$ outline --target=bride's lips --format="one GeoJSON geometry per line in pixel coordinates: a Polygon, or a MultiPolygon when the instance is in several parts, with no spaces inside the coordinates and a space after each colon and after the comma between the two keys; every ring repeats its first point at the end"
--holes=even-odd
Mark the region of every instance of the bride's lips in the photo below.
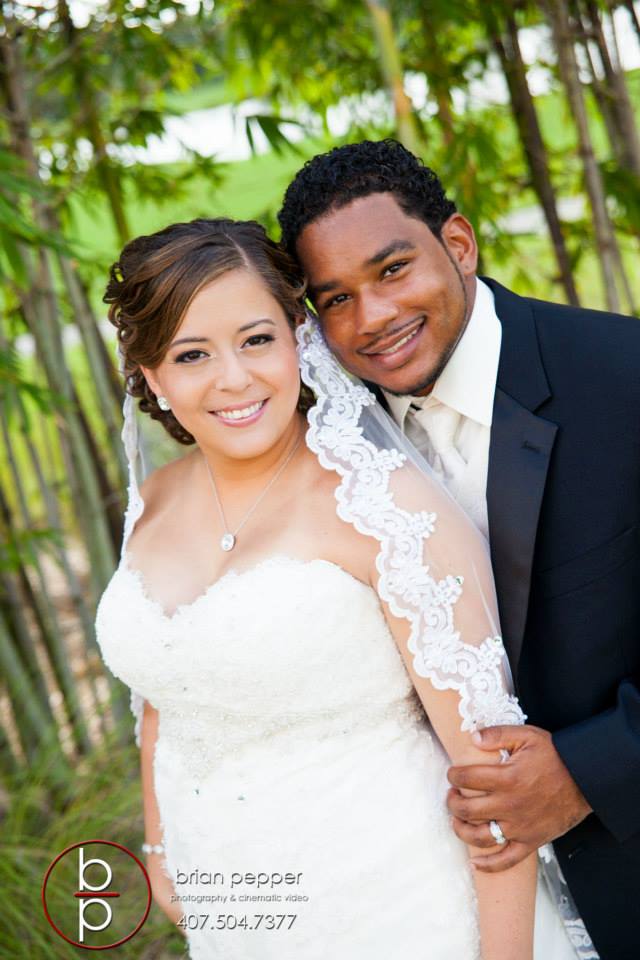
{"type": "Polygon", "coordinates": [[[250,403],[238,404],[232,404],[226,407],[216,411],[210,409],[209,413],[216,418],[219,422],[231,427],[244,427],[255,423],[262,415],[268,403],[268,398],[261,401],[254,401],[250,403]]]}
{"type": "Polygon", "coordinates": [[[396,336],[385,341],[373,351],[362,351],[368,360],[388,370],[395,369],[405,364],[417,349],[421,336],[427,325],[426,317],[422,316],[417,323],[413,323],[398,332],[396,336]]]}

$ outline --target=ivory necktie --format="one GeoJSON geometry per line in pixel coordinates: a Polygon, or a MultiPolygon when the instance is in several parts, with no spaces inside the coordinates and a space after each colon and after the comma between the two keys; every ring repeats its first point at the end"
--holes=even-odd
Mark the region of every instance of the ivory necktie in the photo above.
{"type": "Polygon", "coordinates": [[[444,480],[447,485],[452,484],[456,487],[463,475],[467,465],[465,460],[455,445],[454,438],[460,423],[461,416],[457,411],[437,401],[427,404],[423,407],[416,410],[416,419],[427,433],[429,441],[428,459],[435,472],[444,480]]]}

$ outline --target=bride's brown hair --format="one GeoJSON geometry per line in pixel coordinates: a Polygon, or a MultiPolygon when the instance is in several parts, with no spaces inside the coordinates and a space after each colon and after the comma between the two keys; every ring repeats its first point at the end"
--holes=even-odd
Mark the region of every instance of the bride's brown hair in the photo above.
{"type": "MultiPolygon", "coordinates": [[[[289,255],[269,238],[261,225],[254,221],[235,221],[224,217],[173,224],[151,235],[138,237],[127,244],[110,270],[110,278],[103,300],[109,305],[108,318],[115,327],[124,363],[125,390],[140,401],[140,409],[162,424],[173,438],[186,445],[195,443],[194,437],[182,427],[171,411],[162,411],[140,368],[144,366],[153,369],[161,362],[192,300],[202,288],[228,271],[240,268],[256,273],[283,309],[292,328],[304,313],[305,286],[298,267],[289,255]]],[[[302,387],[298,408],[304,412],[313,401],[308,390],[302,387]]]]}

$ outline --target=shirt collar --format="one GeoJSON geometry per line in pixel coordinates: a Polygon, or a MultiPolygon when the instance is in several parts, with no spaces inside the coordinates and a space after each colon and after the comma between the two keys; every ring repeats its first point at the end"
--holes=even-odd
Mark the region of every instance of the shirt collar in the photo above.
{"type": "Polygon", "coordinates": [[[486,426],[491,426],[500,351],[502,329],[496,313],[493,292],[484,282],[476,277],[476,292],[473,310],[465,330],[447,364],[435,383],[431,392],[427,397],[395,396],[384,392],[393,416],[401,427],[411,404],[421,406],[433,399],[457,411],[462,415],[486,426]]]}

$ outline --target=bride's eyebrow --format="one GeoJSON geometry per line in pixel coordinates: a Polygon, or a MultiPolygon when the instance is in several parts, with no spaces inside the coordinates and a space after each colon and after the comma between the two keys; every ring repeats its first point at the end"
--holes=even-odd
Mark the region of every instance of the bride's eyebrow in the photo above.
{"type": "MultiPolygon", "coordinates": [[[[209,343],[211,338],[199,336],[190,336],[177,339],[170,344],[170,348],[186,343],[209,343]]],[[[244,332],[260,324],[265,323],[275,327],[276,325],[274,321],[268,318],[262,318],[250,322],[242,326],[238,329],[238,332],[244,332]]]]}
{"type": "Polygon", "coordinates": [[[209,342],[209,338],[196,336],[192,336],[190,337],[185,337],[174,341],[170,344],[170,348],[181,344],[188,343],[202,343],[209,342]]]}
{"type": "Polygon", "coordinates": [[[242,326],[238,330],[238,332],[244,332],[254,327],[263,323],[266,323],[272,326],[276,327],[276,323],[272,320],[268,318],[262,318],[252,321],[242,326]]]}

